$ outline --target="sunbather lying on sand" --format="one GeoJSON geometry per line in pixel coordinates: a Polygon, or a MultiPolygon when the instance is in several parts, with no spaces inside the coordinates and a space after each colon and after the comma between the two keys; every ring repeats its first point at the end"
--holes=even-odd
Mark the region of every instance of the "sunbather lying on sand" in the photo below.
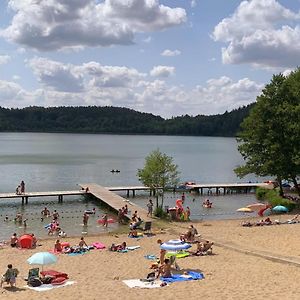
{"type": "Polygon", "coordinates": [[[214,243],[207,240],[208,241],[201,242],[197,242],[197,248],[195,252],[190,252],[194,255],[199,256],[210,254],[212,254],[212,246],[214,243]]]}

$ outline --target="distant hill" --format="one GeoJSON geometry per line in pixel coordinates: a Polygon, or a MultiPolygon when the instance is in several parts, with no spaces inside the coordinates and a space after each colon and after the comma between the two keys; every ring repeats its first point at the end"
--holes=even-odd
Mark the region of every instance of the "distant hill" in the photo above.
{"type": "Polygon", "coordinates": [[[82,133],[102,133],[125,134],[144,134],[167,135],[219,136],[235,136],[243,119],[249,114],[249,111],[254,104],[253,104],[222,114],[209,116],[201,115],[193,117],[187,115],[164,120],[162,117],[147,113],[142,113],[128,108],[112,107],[98,107],[94,106],[84,107],[29,107],[21,109],[9,109],[0,107],[0,132],[59,132],[82,133]]]}

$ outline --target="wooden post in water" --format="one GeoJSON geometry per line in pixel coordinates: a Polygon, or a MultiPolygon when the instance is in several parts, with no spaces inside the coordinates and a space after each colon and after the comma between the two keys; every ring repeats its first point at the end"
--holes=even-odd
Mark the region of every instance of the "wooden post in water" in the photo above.
{"type": "Polygon", "coordinates": [[[135,190],[133,188],[132,192],[133,190],[133,199],[135,196],[135,190]]]}
{"type": "Polygon", "coordinates": [[[26,196],[25,199],[25,204],[28,204],[28,196],[26,196]]]}
{"type": "Polygon", "coordinates": [[[129,194],[129,188],[127,191],[127,197],[128,199],[130,195],[129,194]]]}
{"type": "Polygon", "coordinates": [[[22,205],[24,205],[24,200],[25,200],[23,196],[22,197],[22,205]]]}

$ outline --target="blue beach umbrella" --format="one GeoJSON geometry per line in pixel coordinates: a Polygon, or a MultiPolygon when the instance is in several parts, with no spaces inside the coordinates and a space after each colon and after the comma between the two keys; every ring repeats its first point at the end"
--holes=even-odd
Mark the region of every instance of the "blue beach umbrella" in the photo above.
{"type": "Polygon", "coordinates": [[[272,211],[277,212],[288,212],[288,208],[284,206],[280,205],[278,205],[274,207],[273,206],[272,211]]]}
{"type": "Polygon", "coordinates": [[[48,252],[39,252],[34,254],[26,261],[31,265],[35,265],[33,264],[40,265],[46,265],[53,264],[57,262],[57,257],[54,255],[48,252]]]}
{"type": "Polygon", "coordinates": [[[162,244],[160,245],[161,249],[169,251],[177,251],[189,249],[192,246],[188,243],[186,243],[182,241],[179,239],[175,240],[169,240],[169,241],[162,244]]]}

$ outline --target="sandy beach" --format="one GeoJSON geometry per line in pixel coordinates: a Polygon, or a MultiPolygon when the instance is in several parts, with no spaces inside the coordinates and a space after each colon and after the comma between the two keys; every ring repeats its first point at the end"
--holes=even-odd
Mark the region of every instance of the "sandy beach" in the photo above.
{"type": "MultiPolygon", "coordinates": [[[[34,253],[53,249],[54,239],[39,241],[41,245],[32,250],[25,250],[13,249],[7,246],[0,250],[0,272],[4,273],[9,262],[20,271],[17,281],[17,288],[12,290],[6,287],[1,290],[0,299],[69,299],[97,299],[101,298],[110,299],[203,299],[299,299],[298,283],[300,279],[300,253],[299,246],[300,224],[287,224],[256,227],[241,227],[241,220],[228,220],[224,221],[208,221],[197,223],[193,223],[203,238],[214,241],[213,255],[194,257],[189,257],[177,260],[182,272],[188,270],[204,273],[204,280],[180,282],[173,283],[165,287],[151,289],[129,288],[121,280],[144,278],[150,271],[151,261],[143,257],[148,254],[159,255],[159,247],[156,239],[166,240],[177,238],[180,232],[184,232],[190,223],[175,223],[163,225],[166,233],[160,233],[160,228],[154,229],[155,236],[132,239],[123,234],[114,235],[110,234],[86,237],[87,244],[99,241],[108,246],[114,243],[119,243],[126,241],[129,246],[139,245],[140,249],[124,253],[118,253],[105,250],[91,250],[86,255],[70,256],[63,254],[58,255],[58,261],[55,265],[45,266],[43,270],[52,269],[68,273],[71,280],[76,282],[72,285],[41,292],[28,289],[23,278],[27,276],[28,270],[32,267],[25,261],[34,253]]],[[[73,245],[78,244],[80,238],[64,238],[73,245]]],[[[288,220],[291,216],[282,216],[281,221],[288,220]]]]}

